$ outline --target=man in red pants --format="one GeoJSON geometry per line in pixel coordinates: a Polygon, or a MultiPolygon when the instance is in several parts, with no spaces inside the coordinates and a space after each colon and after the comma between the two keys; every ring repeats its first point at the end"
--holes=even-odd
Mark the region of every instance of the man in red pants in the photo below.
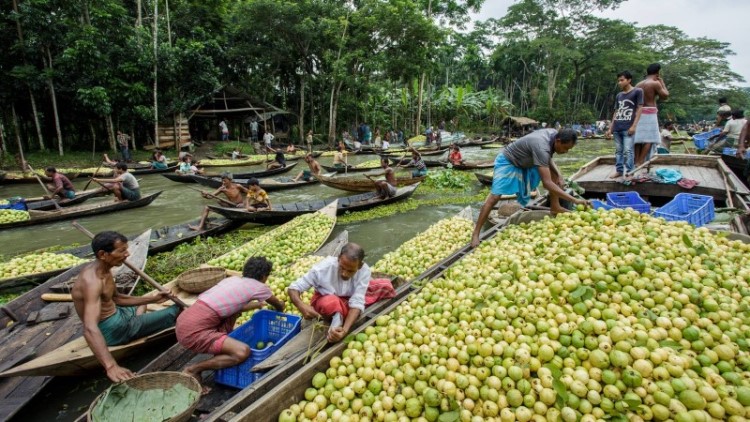
{"type": "Polygon", "coordinates": [[[363,262],[365,253],[361,246],[349,242],[342,249],[338,257],[328,257],[313,267],[309,272],[289,286],[288,294],[292,302],[306,319],[322,318],[332,323],[327,336],[329,342],[337,342],[343,339],[350,331],[354,323],[367,306],[379,300],[395,296],[395,292],[389,280],[371,280],[371,269],[363,262]],[[312,288],[315,292],[310,304],[304,303],[299,294],[312,288]]]}

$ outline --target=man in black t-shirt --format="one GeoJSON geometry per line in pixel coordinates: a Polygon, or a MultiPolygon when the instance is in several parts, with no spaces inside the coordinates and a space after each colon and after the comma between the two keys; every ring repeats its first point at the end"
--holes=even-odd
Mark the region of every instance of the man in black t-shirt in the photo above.
{"type": "Polygon", "coordinates": [[[617,178],[632,172],[634,168],[634,136],[636,127],[641,114],[643,103],[643,93],[642,89],[632,87],[632,75],[628,70],[618,73],[618,84],[622,91],[617,95],[616,99],[615,110],[613,114],[612,123],[606,135],[607,139],[614,136],[616,150],[615,151],[616,160],[615,171],[610,177],[617,178]]]}

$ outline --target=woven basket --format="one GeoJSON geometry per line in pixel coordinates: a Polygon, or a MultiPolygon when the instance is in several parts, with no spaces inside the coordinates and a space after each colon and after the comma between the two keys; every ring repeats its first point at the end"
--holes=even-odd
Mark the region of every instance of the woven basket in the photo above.
{"type": "Polygon", "coordinates": [[[220,281],[226,277],[226,271],[224,268],[214,267],[206,267],[189,270],[179,275],[175,281],[177,285],[183,290],[190,293],[199,294],[209,289],[214,286],[220,281]]]}
{"type": "MultiPolygon", "coordinates": [[[[187,409],[178,415],[170,419],[169,422],[183,422],[189,420],[197,406],[200,400],[202,388],[199,382],[192,376],[179,372],[154,372],[137,376],[124,382],[128,386],[139,390],[160,389],[167,389],[177,384],[181,384],[186,387],[199,393],[194,403],[187,409]]],[[[103,398],[106,392],[102,392],[91,404],[86,414],[87,421],[92,422],[92,414],[99,401],[103,398]]]]}

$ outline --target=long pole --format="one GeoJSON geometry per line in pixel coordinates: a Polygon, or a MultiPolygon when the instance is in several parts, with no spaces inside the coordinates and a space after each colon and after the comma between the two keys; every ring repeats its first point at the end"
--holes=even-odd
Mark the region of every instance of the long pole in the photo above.
{"type": "MultiPolygon", "coordinates": [[[[164,293],[168,293],[170,298],[174,303],[183,308],[188,308],[189,306],[152,278],[143,272],[142,270],[126,260],[123,265],[125,265],[139,276],[150,284],[156,289],[164,293]]],[[[95,235],[76,221],[73,221],[72,225],[91,239],[93,239],[95,235]]]]}
{"type": "Polygon", "coordinates": [[[158,126],[159,122],[158,115],[158,94],[157,90],[158,84],[157,82],[158,78],[158,1],[154,1],[154,14],[153,35],[154,43],[153,41],[154,57],[154,82],[153,87],[154,109],[154,137],[155,135],[154,143],[157,148],[160,146],[158,132],[158,126]]]}
{"type": "Polygon", "coordinates": [[[49,191],[46,186],[42,181],[40,177],[29,164],[28,166],[30,170],[31,170],[38,182],[53,202],[54,205],[57,210],[61,210],[60,206],[49,191]]]}

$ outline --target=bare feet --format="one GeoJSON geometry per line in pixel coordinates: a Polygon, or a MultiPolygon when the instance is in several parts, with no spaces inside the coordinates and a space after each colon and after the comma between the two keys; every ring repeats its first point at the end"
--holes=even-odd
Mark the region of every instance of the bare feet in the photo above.
{"type": "Polygon", "coordinates": [[[212,389],[202,384],[202,378],[201,374],[197,374],[191,371],[187,368],[182,372],[194,378],[198,381],[202,388],[201,395],[205,395],[209,393],[212,389]]]}
{"type": "Polygon", "coordinates": [[[480,241],[479,237],[477,236],[472,236],[471,242],[470,245],[471,248],[475,248],[479,245],[480,241]]]}
{"type": "Polygon", "coordinates": [[[613,172],[609,177],[609,178],[614,179],[618,178],[622,176],[622,173],[618,172],[613,172]]]}
{"type": "Polygon", "coordinates": [[[195,231],[200,231],[202,230],[200,226],[188,225],[189,229],[195,231]]]}

